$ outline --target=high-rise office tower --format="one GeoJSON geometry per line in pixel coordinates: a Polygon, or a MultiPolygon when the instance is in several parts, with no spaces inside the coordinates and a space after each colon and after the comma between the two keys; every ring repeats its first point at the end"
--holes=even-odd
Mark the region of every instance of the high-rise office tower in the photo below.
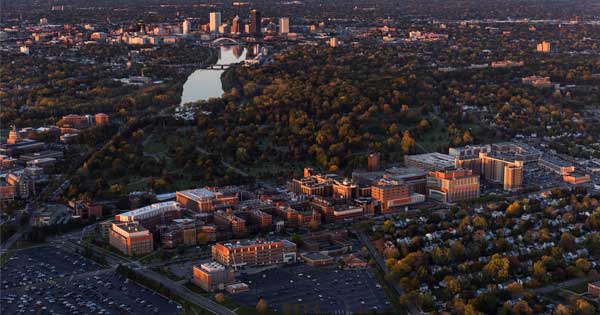
{"type": "Polygon", "coordinates": [[[254,35],[260,35],[261,33],[261,13],[255,9],[252,9],[250,13],[250,33],[254,35]]]}
{"type": "Polygon", "coordinates": [[[211,12],[209,16],[210,18],[209,26],[210,32],[214,33],[218,32],[218,30],[221,24],[221,13],[219,12],[211,12]]]}
{"type": "Polygon", "coordinates": [[[232,20],[231,33],[232,34],[241,34],[242,32],[242,22],[238,15],[232,20]]]}
{"type": "Polygon", "coordinates": [[[187,20],[187,19],[183,21],[182,28],[182,32],[183,34],[187,34],[189,33],[191,28],[191,24],[189,20],[187,20]]]}
{"type": "Polygon", "coordinates": [[[289,33],[289,18],[287,17],[281,17],[279,21],[279,33],[281,34],[285,34],[289,33]]]}

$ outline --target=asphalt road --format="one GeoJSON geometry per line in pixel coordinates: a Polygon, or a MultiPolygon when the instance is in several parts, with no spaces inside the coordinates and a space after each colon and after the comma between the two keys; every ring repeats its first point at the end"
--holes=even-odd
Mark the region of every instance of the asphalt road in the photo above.
{"type": "Polygon", "coordinates": [[[191,291],[181,284],[176,283],[170,279],[164,276],[149,269],[144,269],[143,271],[134,269],[134,271],[141,274],[146,277],[163,284],[169,289],[177,294],[183,298],[215,314],[222,315],[236,315],[234,312],[223,306],[205,297],[199,295],[191,291]]]}
{"type": "MultiPolygon", "coordinates": [[[[369,252],[376,262],[382,271],[383,270],[387,274],[389,271],[387,267],[383,258],[375,248],[363,231],[359,230],[355,230],[355,234],[357,234],[362,243],[366,246],[369,252]]],[[[425,314],[417,308],[412,302],[407,305],[409,314],[425,314]]],[[[398,283],[390,283],[399,295],[402,295],[404,291],[398,283]]]]}

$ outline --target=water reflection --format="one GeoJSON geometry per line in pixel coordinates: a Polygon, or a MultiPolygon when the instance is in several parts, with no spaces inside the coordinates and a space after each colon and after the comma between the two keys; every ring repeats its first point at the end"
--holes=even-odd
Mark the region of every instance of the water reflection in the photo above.
{"type": "MultiPolygon", "coordinates": [[[[186,103],[209,99],[210,98],[221,97],[224,91],[223,90],[220,78],[224,70],[198,69],[190,75],[184,84],[181,99],[181,105],[186,103]]],[[[215,64],[223,65],[227,65],[244,61],[246,58],[247,49],[239,45],[233,46],[222,46],[218,52],[218,60],[215,64]]]]}

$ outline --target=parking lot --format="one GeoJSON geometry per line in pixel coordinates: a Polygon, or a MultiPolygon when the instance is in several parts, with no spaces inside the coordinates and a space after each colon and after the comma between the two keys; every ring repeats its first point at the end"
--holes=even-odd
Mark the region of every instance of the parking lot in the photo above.
{"type": "Polygon", "coordinates": [[[6,263],[0,268],[2,289],[35,284],[57,278],[100,270],[100,266],[92,261],[74,253],[68,252],[62,249],[51,246],[45,246],[26,249],[13,253],[6,263]]]}
{"type": "Polygon", "coordinates": [[[258,301],[259,297],[264,297],[271,309],[282,312],[291,311],[299,311],[303,313],[317,313],[344,314],[361,311],[368,312],[374,311],[383,312],[391,308],[384,291],[369,270],[339,270],[334,266],[317,268],[304,265],[268,270],[252,275],[242,275],[236,278],[249,285],[250,291],[231,295],[231,298],[244,305],[254,307],[258,301]]]}
{"type": "Polygon", "coordinates": [[[105,315],[112,314],[177,314],[179,309],[177,304],[160,296],[153,292],[117,275],[111,273],[96,276],[92,276],[61,284],[55,283],[39,287],[31,286],[27,290],[17,293],[5,292],[1,293],[0,314],[101,314],[105,315]]]}
{"type": "Polygon", "coordinates": [[[8,261],[1,267],[2,290],[0,290],[0,314],[158,314],[178,314],[180,307],[175,303],[116,274],[113,269],[103,268],[95,263],[77,254],[52,246],[44,246],[22,250],[12,254],[8,261]]]}

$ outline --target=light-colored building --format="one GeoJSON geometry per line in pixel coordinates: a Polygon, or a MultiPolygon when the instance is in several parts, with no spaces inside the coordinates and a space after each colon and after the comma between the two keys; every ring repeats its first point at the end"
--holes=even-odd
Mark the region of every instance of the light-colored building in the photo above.
{"type": "Polygon", "coordinates": [[[243,31],[243,24],[239,16],[237,16],[232,20],[231,33],[231,34],[238,35],[242,33],[243,31]]]}
{"type": "Polygon", "coordinates": [[[151,233],[145,228],[136,223],[113,223],[109,232],[109,244],[125,254],[130,255],[141,255],[149,253],[153,251],[153,238],[151,233]]]}
{"type": "Polygon", "coordinates": [[[279,33],[282,34],[288,34],[289,32],[289,17],[281,17],[279,20],[279,33]]]}
{"type": "Polygon", "coordinates": [[[189,34],[191,30],[191,22],[187,19],[183,21],[182,26],[182,33],[185,34],[189,34]]]}
{"type": "Polygon", "coordinates": [[[220,27],[222,23],[221,20],[221,12],[210,12],[209,17],[209,29],[211,33],[216,33],[219,31],[219,27],[220,27]]]}
{"type": "Polygon", "coordinates": [[[338,41],[336,37],[333,37],[329,39],[329,46],[332,47],[337,47],[338,45],[338,41]]]}
{"type": "Polygon", "coordinates": [[[165,223],[174,219],[181,217],[182,211],[181,204],[175,201],[167,201],[165,202],[157,203],[123,213],[119,214],[115,216],[115,221],[120,222],[127,222],[129,223],[136,222],[148,229],[154,230],[158,224],[165,223]]]}
{"type": "Polygon", "coordinates": [[[551,45],[550,43],[546,41],[542,41],[541,43],[537,44],[536,49],[537,52],[540,52],[547,53],[551,51],[551,45]]]}

